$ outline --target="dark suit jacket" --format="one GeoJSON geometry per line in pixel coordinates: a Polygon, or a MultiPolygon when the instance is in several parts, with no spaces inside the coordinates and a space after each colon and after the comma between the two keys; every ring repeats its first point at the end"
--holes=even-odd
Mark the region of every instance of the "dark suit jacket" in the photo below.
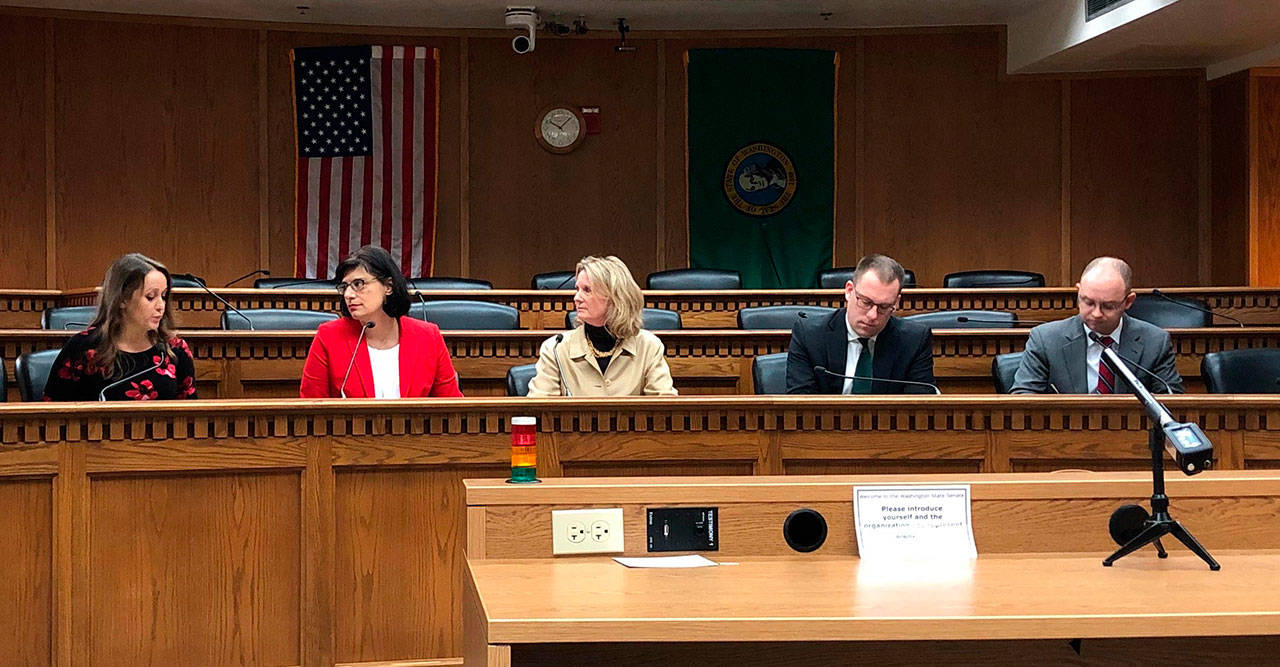
{"type": "MultiPolygon", "coordinates": [[[[1086,352],[1088,343],[1081,318],[1077,315],[1069,318],[1040,325],[1031,330],[1020,365],[1016,373],[1011,393],[1054,393],[1054,387],[1060,393],[1089,394],[1095,388],[1087,386],[1086,352]]],[[[1114,347],[1119,355],[1147,368],[1167,382],[1173,393],[1183,393],[1182,380],[1177,370],[1170,337],[1165,330],[1124,314],[1120,340],[1114,347]]],[[[1166,393],[1165,384],[1138,369],[1130,369],[1151,393],[1166,393]]],[[[1133,393],[1130,385],[1117,373],[1115,394],[1133,393]]]]}
{"type": "MultiPolygon", "coordinates": [[[[349,316],[320,325],[316,333],[303,369],[300,394],[304,398],[336,398],[341,396],[340,385],[354,353],[356,359],[345,385],[345,395],[350,398],[367,398],[376,395],[367,343],[363,341],[356,347],[361,328],[361,323],[349,316]]],[[[439,328],[434,323],[424,322],[406,316],[400,318],[399,361],[400,394],[402,398],[425,397],[461,397],[456,374],[439,328]]]]}
{"type": "MultiPolygon", "coordinates": [[[[829,317],[801,317],[793,329],[787,360],[787,394],[840,394],[844,379],[815,371],[814,366],[822,366],[835,373],[843,374],[847,363],[848,333],[845,322],[846,310],[838,307],[829,317]]],[[[873,357],[873,377],[934,384],[931,331],[928,327],[893,317],[877,337],[873,357]]],[[[932,389],[884,382],[872,382],[872,394],[933,393],[932,389]]]]}

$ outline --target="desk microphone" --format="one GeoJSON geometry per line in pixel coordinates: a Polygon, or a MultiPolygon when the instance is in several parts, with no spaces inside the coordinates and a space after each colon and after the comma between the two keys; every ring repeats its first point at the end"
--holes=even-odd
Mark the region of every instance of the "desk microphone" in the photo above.
{"type": "Polygon", "coordinates": [[[226,283],[223,287],[229,287],[242,280],[256,275],[271,276],[270,271],[266,269],[257,269],[234,279],[226,283]]]}
{"type": "Polygon", "coordinates": [[[966,316],[958,316],[955,320],[959,323],[976,323],[985,324],[1008,325],[1022,326],[1023,325],[1032,326],[1044,324],[1044,321],[1018,319],[1010,320],[999,320],[993,319],[973,318],[966,316]]]}
{"type": "Polygon", "coordinates": [[[358,347],[363,340],[367,331],[376,325],[371,321],[364,324],[362,327],[356,343],[353,349],[352,357],[345,372],[340,388],[340,397],[346,399],[345,389],[345,385],[353,368],[358,351],[358,347]]]}
{"type": "Polygon", "coordinates": [[[1153,289],[1151,293],[1156,296],[1165,300],[1183,307],[1226,319],[1231,320],[1241,327],[1245,327],[1245,324],[1240,320],[1234,317],[1220,312],[1205,308],[1200,307],[1171,297],[1165,294],[1158,289],[1153,289]]]}
{"type": "Polygon", "coordinates": [[[162,353],[160,360],[150,367],[119,380],[111,383],[103,387],[99,394],[98,400],[103,403],[107,400],[105,396],[106,392],[133,379],[157,369],[168,360],[162,353]]]}
{"type": "Polygon", "coordinates": [[[558,374],[560,380],[561,396],[573,396],[566,386],[558,354],[558,347],[563,341],[564,335],[558,332],[555,336],[555,342],[553,346],[553,357],[555,361],[558,374]]]}
{"type": "Polygon", "coordinates": [[[252,320],[237,308],[224,298],[216,293],[208,287],[204,280],[190,273],[184,274],[174,274],[173,277],[185,278],[196,282],[202,289],[239,316],[247,322],[250,332],[255,330],[252,320]]]}
{"type": "Polygon", "coordinates": [[[820,372],[839,378],[875,382],[882,382],[907,386],[911,386],[926,387],[932,390],[936,395],[941,395],[940,388],[934,384],[923,382],[904,380],[900,380],[852,375],[845,375],[833,372],[822,366],[815,366],[814,370],[820,372]]]}
{"type": "Polygon", "coordinates": [[[428,321],[426,312],[427,308],[427,302],[422,294],[422,290],[416,290],[412,293],[417,297],[423,308],[422,321],[426,322],[428,321]]]}
{"type": "MultiPolygon", "coordinates": [[[[1133,360],[1118,353],[1112,350],[1117,357],[1154,378],[1163,384],[1167,394],[1173,394],[1170,384],[1163,378],[1133,360]]],[[[1090,331],[1088,337],[1093,341],[1101,345],[1101,337],[1096,332],[1090,331]]],[[[1111,349],[1104,345],[1103,349],[1111,349]]]]}

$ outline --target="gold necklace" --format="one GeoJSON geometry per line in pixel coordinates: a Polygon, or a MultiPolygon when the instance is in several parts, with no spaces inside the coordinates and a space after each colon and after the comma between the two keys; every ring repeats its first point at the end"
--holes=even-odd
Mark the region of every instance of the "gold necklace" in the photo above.
{"type": "Polygon", "coordinates": [[[612,356],[614,350],[618,348],[618,343],[615,338],[614,348],[606,353],[600,353],[594,345],[589,334],[588,335],[584,327],[583,332],[588,348],[595,357],[601,357],[612,356]]]}

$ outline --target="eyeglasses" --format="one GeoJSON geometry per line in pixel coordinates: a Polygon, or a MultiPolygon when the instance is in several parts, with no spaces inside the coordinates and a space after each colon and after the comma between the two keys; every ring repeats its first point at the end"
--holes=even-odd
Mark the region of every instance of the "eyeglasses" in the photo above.
{"type": "Polygon", "coordinates": [[[341,282],[335,285],[336,291],[340,294],[345,294],[345,293],[349,287],[358,293],[361,292],[374,281],[368,281],[358,278],[348,282],[341,282]]]}
{"type": "Polygon", "coordinates": [[[854,302],[858,308],[864,311],[870,311],[874,306],[880,314],[890,314],[895,311],[897,307],[896,302],[886,304],[873,301],[861,295],[854,288],[853,292],[854,296],[854,302]]]}

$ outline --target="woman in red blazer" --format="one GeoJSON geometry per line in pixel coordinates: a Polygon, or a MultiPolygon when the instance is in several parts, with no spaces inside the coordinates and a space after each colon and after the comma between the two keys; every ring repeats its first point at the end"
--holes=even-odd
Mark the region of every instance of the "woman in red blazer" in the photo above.
{"type": "Polygon", "coordinates": [[[406,282],[388,251],[375,246],[364,246],[336,268],[343,317],[319,326],[303,369],[300,394],[304,398],[358,397],[363,398],[461,397],[456,374],[439,328],[434,324],[405,317],[409,309],[409,296],[406,282]]]}

